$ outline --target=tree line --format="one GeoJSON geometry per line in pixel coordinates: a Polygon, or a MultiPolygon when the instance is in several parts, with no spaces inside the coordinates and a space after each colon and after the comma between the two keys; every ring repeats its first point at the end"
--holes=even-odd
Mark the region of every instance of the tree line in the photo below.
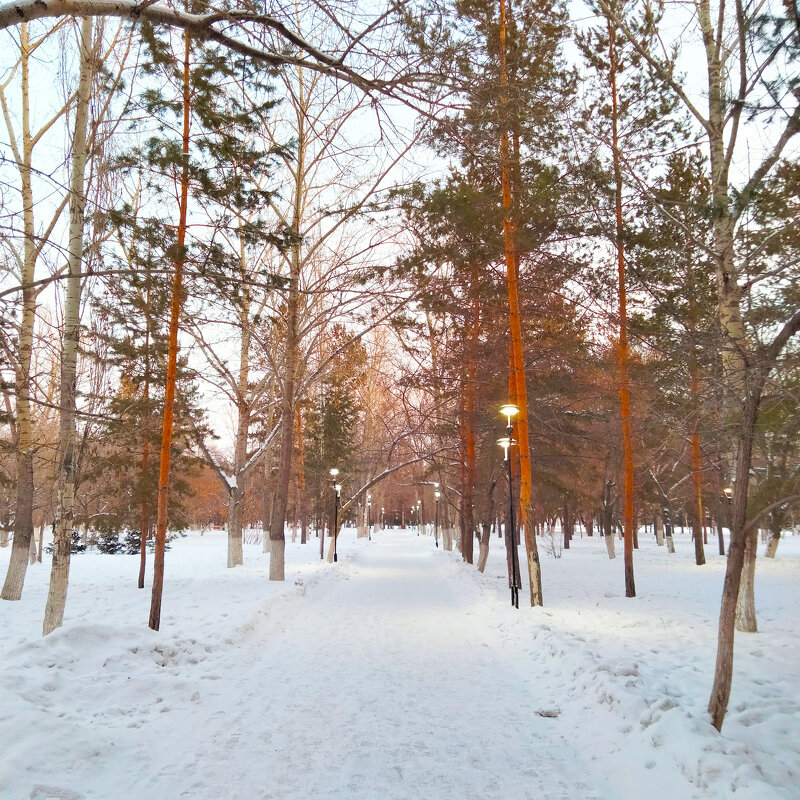
{"type": "MultiPolygon", "coordinates": [[[[192,485],[215,480],[228,527],[227,565],[242,563],[242,529],[259,520],[273,580],[283,580],[287,521],[296,523],[303,541],[324,522],[331,465],[344,470],[346,513],[358,513],[362,530],[368,511],[419,492],[430,510],[433,485],[440,486],[445,529],[457,526],[460,554],[471,564],[476,539],[483,567],[491,530],[505,530],[507,552],[524,539],[531,606],[546,603],[538,552],[559,517],[565,548],[577,522],[602,535],[613,559],[616,529],[623,535],[625,594],[635,596],[634,553],[643,522],[670,537],[678,518],[691,523],[696,564],[703,566],[709,528],[730,529],[711,718],[721,728],[731,687],[734,626],[754,631],[753,579],[758,528],[770,528],[772,556],[798,494],[797,413],[797,165],[790,155],[800,122],[794,69],[800,38],[794,9],[699,1],[691,9],[597,0],[577,22],[558,1],[394,5],[376,16],[314,2],[274,17],[250,8],[181,7],[158,3],[128,8],[89,2],[0,6],[15,54],[0,83],[7,144],[3,167],[2,387],[4,394],[2,483],[13,547],[2,598],[20,598],[36,522],[54,525],[54,551],[44,633],[62,624],[74,527],[140,532],[139,587],[144,586],[148,537],[155,542],[150,626],[159,627],[167,530],[187,522],[192,485]],[[505,483],[497,437],[503,426],[496,409],[508,400],[519,406],[511,466],[520,533],[503,524],[505,483]],[[61,81],[45,103],[34,103],[31,85],[56,64],[61,81]],[[221,443],[208,407],[231,409],[231,431],[221,443]],[[695,42],[670,40],[671,22],[686,13],[695,42]],[[742,166],[754,130],[768,131],[768,144],[742,166]]],[[[509,584],[520,584],[509,556],[509,584]]]]}

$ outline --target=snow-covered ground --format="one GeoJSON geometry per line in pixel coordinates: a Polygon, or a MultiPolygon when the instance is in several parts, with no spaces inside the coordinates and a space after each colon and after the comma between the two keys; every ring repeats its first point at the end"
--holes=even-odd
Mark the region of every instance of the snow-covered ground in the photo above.
{"type": "MultiPolygon", "coordinates": [[[[378,532],[370,542],[346,530],[340,538],[338,565],[319,561],[318,539],[305,546],[287,543],[287,581],[268,582],[268,559],[257,545],[245,546],[245,566],[227,571],[224,533],[178,539],[168,553],[161,632],[147,629],[150,591],[136,589],[137,557],[76,554],[64,626],[44,640],[40,635],[49,564],[31,566],[20,603],[0,602],[0,797],[4,800],[114,800],[351,798],[601,800],[800,797],[800,537],[782,540],[776,560],[759,559],[756,582],[760,634],[738,635],[733,696],[722,736],[711,728],[705,711],[713,673],[718,609],[724,562],[710,541],[706,567],[695,567],[688,537],[676,537],[677,554],[670,555],[643,534],[635,559],[637,599],[624,598],[621,556],[610,562],[599,538],[576,539],[559,560],[542,553],[545,609],[510,609],[503,553],[496,538],[485,575],[411,531],[378,532]]],[[[5,573],[9,549],[0,550],[0,572],[5,573]]]]}

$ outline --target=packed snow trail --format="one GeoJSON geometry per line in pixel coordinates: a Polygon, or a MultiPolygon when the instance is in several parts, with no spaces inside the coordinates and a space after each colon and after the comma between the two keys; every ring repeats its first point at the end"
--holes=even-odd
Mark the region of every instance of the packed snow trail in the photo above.
{"type": "Polygon", "coordinates": [[[442,575],[446,565],[430,539],[407,533],[384,533],[372,547],[360,549],[358,561],[341,560],[327,577],[300,597],[273,610],[229,656],[219,680],[207,681],[201,665],[197,675],[200,697],[182,713],[166,712],[147,727],[154,746],[141,749],[143,773],[121,791],[123,797],[154,798],[167,782],[174,787],[174,797],[242,799],[269,798],[533,798],[559,800],[601,797],[580,782],[573,749],[554,733],[555,721],[535,715],[537,710],[552,707],[552,699],[533,696],[525,689],[510,652],[472,617],[469,596],[458,596],[459,582],[442,575]]]}
{"type": "MultiPolygon", "coordinates": [[[[558,731],[559,720],[538,716],[536,711],[553,709],[553,697],[536,693],[536,676],[523,676],[514,663],[515,656],[470,608],[481,596],[460,573],[464,567],[433,547],[432,539],[405,533],[382,533],[371,546],[359,548],[355,560],[346,556],[303,595],[272,607],[238,645],[196,665],[191,676],[197,687],[193,702],[152,714],[125,768],[128,780],[115,783],[116,798],[225,798],[229,800],[355,798],[386,800],[393,798],[536,798],[540,800],[598,800],[604,796],[582,782],[581,755],[558,731]]],[[[108,777],[97,776],[99,798],[108,777]]]]}
{"type": "Polygon", "coordinates": [[[702,571],[696,568],[688,532],[674,555],[641,536],[637,568],[644,591],[635,600],[622,596],[620,562],[608,560],[602,541],[577,538],[566,557],[543,559],[546,608],[509,608],[503,552],[494,539],[485,574],[412,532],[379,532],[370,543],[348,528],[341,537],[338,565],[319,560],[318,543],[287,543],[287,581],[268,582],[269,564],[255,541],[246,546],[244,566],[225,570],[225,533],[195,533],[174,542],[169,553],[161,631],[147,629],[150,593],[136,589],[138,558],[87,552],[74,559],[65,625],[47,637],[39,636],[48,587],[47,564],[31,567],[22,600],[0,605],[0,800],[246,800],[315,798],[545,800],[796,800],[800,760],[800,706],[796,694],[800,656],[800,537],[787,539],[784,559],[759,563],[761,635],[739,637],[733,703],[723,736],[710,727],[706,707],[725,557],[711,556],[702,571]],[[536,713],[558,710],[558,717],[544,718],[536,713]]]}

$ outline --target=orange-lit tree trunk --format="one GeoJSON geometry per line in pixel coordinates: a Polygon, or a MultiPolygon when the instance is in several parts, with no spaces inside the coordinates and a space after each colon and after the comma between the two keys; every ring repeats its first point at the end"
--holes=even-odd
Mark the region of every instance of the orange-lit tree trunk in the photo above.
{"type": "Polygon", "coordinates": [[[623,517],[625,590],[627,597],[635,597],[635,588],[633,564],[634,486],[633,452],[628,373],[627,310],[623,237],[622,198],[622,182],[618,130],[619,115],[617,85],[617,70],[614,26],[609,22],[610,75],[612,102],[612,151],[615,188],[616,242],[618,272],[619,323],[618,376],[620,400],[624,464],[624,513],[623,517]]]}
{"type": "Polygon", "coordinates": [[[542,605],[541,571],[534,529],[531,501],[532,489],[532,477],[527,412],[527,390],[524,369],[517,274],[517,258],[514,240],[514,226],[512,218],[511,169],[508,116],[508,78],[506,62],[506,0],[500,0],[500,97],[502,130],[501,139],[501,178],[503,214],[503,228],[509,307],[509,331],[513,364],[512,372],[519,412],[517,419],[517,433],[520,464],[520,522],[524,527],[530,587],[530,601],[532,606],[542,605]]]}
{"type": "Polygon", "coordinates": [[[185,257],[185,246],[187,219],[189,170],[190,97],[190,35],[185,33],[184,38],[185,46],[183,84],[183,103],[182,160],[179,209],[179,218],[172,287],[168,348],[168,356],[163,415],[158,488],[158,498],[154,561],[154,573],[149,624],[150,628],[158,630],[160,626],[161,604],[163,589],[170,465],[177,369],[178,343],[178,332],[183,290],[182,282],[185,257]]]}

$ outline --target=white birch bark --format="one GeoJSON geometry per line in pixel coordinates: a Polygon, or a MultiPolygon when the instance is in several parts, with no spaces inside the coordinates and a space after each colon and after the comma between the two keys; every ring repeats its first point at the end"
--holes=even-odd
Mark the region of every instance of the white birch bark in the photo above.
{"type": "Polygon", "coordinates": [[[754,599],[754,585],[756,561],[758,538],[758,528],[754,527],[747,535],[745,544],[744,559],[735,616],[735,626],[737,631],[756,633],[757,629],[757,623],[754,599]]]}
{"type": "Polygon", "coordinates": [[[664,532],[663,515],[661,511],[657,509],[655,517],[655,525],[654,523],[657,546],[664,546],[664,532]]]}
{"type": "Polygon", "coordinates": [[[76,471],[75,441],[77,360],[80,325],[80,303],[82,283],[83,236],[85,199],[85,171],[88,157],[87,134],[90,96],[94,62],[92,47],[92,19],[88,18],[81,21],[80,71],[71,159],[68,270],[66,284],[61,362],[61,389],[59,435],[59,466],[53,556],[49,588],[43,624],[43,634],[47,635],[62,624],[68,586],[70,558],[70,536],[73,524],[76,471]]]}
{"type": "Polygon", "coordinates": [[[773,532],[769,540],[766,552],[766,557],[774,559],[776,554],[781,535],[780,532],[773,532]]]}

